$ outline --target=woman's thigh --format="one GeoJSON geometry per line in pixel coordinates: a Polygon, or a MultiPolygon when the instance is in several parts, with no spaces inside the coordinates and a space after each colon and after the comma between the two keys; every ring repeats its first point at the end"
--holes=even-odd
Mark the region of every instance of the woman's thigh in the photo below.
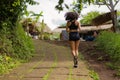
{"type": "Polygon", "coordinates": [[[75,41],[75,50],[79,50],[78,49],[80,43],[80,40],[76,40],[78,41],[75,41]]]}
{"type": "Polygon", "coordinates": [[[75,50],[75,41],[69,41],[71,49],[74,50],[75,50]]]}

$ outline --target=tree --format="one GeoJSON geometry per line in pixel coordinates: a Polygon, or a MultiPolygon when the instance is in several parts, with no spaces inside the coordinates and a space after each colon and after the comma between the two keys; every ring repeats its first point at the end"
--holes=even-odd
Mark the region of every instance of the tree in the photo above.
{"type": "Polygon", "coordinates": [[[38,21],[41,16],[43,16],[43,11],[42,11],[38,14],[34,13],[30,16],[35,16],[35,21],[38,22],[38,21]]]}
{"type": "Polygon", "coordinates": [[[25,19],[22,19],[21,22],[25,31],[26,31],[29,36],[29,25],[28,27],[29,23],[33,25],[34,28],[36,25],[36,24],[40,18],[42,15],[43,17],[43,11],[42,11],[38,14],[34,13],[33,11],[29,11],[25,10],[24,15],[25,19]]]}
{"type": "Polygon", "coordinates": [[[37,4],[38,3],[32,0],[3,0],[1,1],[0,2],[0,28],[2,28],[4,23],[9,24],[7,23],[11,23],[9,25],[11,24],[11,27],[13,30],[17,21],[21,16],[23,14],[27,7],[27,3],[31,5],[37,4]]]}
{"type": "MultiPolygon", "coordinates": [[[[85,4],[89,4],[94,2],[94,0],[73,0],[73,2],[71,3],[74,7],[73,6],[73,11],[75,11],[79,13],[80,13],[83,8],[84,3],[85,4]]],[[[64,3],[64,0],[59,0],[57,6],[56,4],[55,9],[60,10],[58,11],[62,11],[66,8],[69,9],[70,7],[68,4],[64,3]]]]}
{"type": "Polygon", "coordinates": [[[116,30],[117,22],[117,11],[115,9],[116,6],[120,0],[96,0],[96,4],[101,5],[106,5],[110,11],[111,12],[111,16],[113,25],[113,31],[116,32],[117,28],[116,30]]]}
{"type": "Polygon", "coordinates": [[[32,53],[34,53],[31,51],[35,50],[33,48],[31,39],[25,35],[25,34],[22,27],[21,26],[18,22],[25,11],[27,7],[27,4],[33,5],[38,3],[32,0],[1,0],[0,3],[0,35],[1,33],[0,38],[0,43],[2,43],[0,49],[1,54],[14,57],[23,59],[24,56],[24,59],[29,59],[27,58],[32,57],[32,53]]]}
{"type": "MultiPolygon", "coordinates": [[[[111,12],[111,16],[113,24],[113,28],[114,32],[116,32],[117,18],[115,8],[118,3],[120,0],[76,0],[76,5],[75,6],[76,10],[79,10],[77,12],[80,13],[81,11],[80,10],[82,10],[84,4],[91,4],[91,3],[99,5],[106,5],[110,11],[111,12]]],[[[64,0],[59,0],[58,4],[55,8],[59,10],[59,11],[63,10],[64,7],[63,4],[65,5],[67,4],[64,4],[64,0]]]]}

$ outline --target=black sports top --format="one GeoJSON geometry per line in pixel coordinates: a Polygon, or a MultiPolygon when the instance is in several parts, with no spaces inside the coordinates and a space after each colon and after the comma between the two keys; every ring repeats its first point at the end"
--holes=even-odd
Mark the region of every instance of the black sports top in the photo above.
{"type": "Polygon", "coordinates": [[[70,30],[77,30],[78,28],[78,26],[74,23],[76,22],[71,22],[71,25],[69,27],[70,30]]]}

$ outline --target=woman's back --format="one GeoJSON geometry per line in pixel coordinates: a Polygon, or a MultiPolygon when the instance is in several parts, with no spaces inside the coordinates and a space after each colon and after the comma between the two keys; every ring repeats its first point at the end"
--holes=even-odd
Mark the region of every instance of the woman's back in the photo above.
{"type": "Polygon", "coordinates": [[[78,27],[75,21],[73,22],[69,22],[71,23],[69,27],[70,30],[77,30],[78,28],[78,27]]]}

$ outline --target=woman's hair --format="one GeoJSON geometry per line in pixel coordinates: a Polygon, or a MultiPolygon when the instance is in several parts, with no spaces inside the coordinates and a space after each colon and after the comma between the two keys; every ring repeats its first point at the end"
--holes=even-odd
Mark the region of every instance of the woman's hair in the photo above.
{"type": "Polygon", "coordinates": [[[79,18],[79,14],[75,12],[67,12],[64,17],[66,18],[64,19],[68,21],[77,20],[79,18]]]}

